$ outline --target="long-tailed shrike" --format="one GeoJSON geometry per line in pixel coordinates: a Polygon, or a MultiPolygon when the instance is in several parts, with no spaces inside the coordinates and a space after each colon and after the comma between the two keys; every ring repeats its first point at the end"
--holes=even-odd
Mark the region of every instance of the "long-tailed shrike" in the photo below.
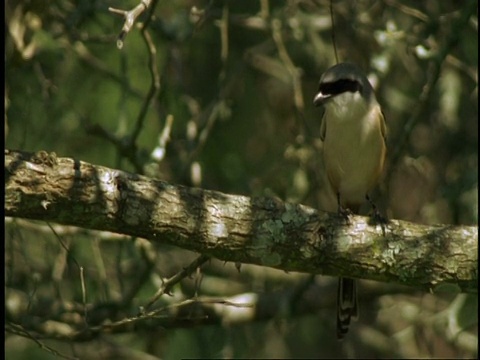
{"type": "MultiPolygon", "coordinates": [[[[386,152],[386,123],[380,106],[377,101],[372,87],[363,71],[354,64],[346,63],[340,63],[328,69],[320,78],[319,89],[313,101],[315,106],[323,105],[325,110],[321,126],[321,137],[323,141],[323,154],[326,172],[330,183],[337,196],[338,210],[343,213],[349,210],[354,213],[358,213],[360,206],[368,197],[368,193],[376,184],[383,169],[386,152]]],[[[358,305],[356,291],[356,280],[347,278],[340,278],[338,288],[337,311],[337,336],[340,340],[347,333],[351,318],[358,318],[358,305]]]]}

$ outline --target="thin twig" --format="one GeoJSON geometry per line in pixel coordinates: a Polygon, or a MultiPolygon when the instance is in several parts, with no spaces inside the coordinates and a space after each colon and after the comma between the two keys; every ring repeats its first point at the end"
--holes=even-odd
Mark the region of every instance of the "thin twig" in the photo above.
{"type": "Polygon", "coordinates": [[[169,292],[172,287],[179,282],[193,273],[199,267],[210,259],[210,256],[205,255],[201,255],[189,265],[176,274],[170,278],[163,282],[162,286],[159,289],[155,294],[144,307],[145,311],[148,311],[151,307],[160,297],[169,292]]]}
{"type": "Polygon", "coordinates": [[[78,360],[78,357],[73,357],[63,354],[52,348],[44,344],[37,339],[20,325],[9,322],[5,324],[5,332],[10,333],[27,338],[34,341],[40,348],[52,354],[57,357],[59,357],[70,360],[78,360]]]}
{"type": "MultiPolygon", "coordinates": [[[[87,309],[86,300],[86,290],[84,274],[84,270],[83,266],[80,265],[74,256],[71,256],[71,258],[76,265],[79,271],[81,287],[82,301],[84,313],[84,317],[85,321],[86,321],[88,313],[87,309]]],[[[55,230],[51,225],[50,223],[47,223],[53,233],[67,254],[72,255],[68,247],[63,241],[61,237],[55,230]]]]}
{"type": "Polygon", "coordinates": [[[336,62],[337,65],[339,63],[339,59],[338,57],[336,44],[335,33],[335,27],[333,9],[333,0],[330,0],[330,6],[331,26],[331,31],[332,45],[334,49],[334,53],[336,62]]]}
{"type": "Polygon", "coordinates": [[[282,35],[281,26],[281,21],[278,19],[273,19],[271,24],[272,26],[272,36],[278,50],[279,56],[286,68],[290,75],[292,83],[294,96],[294,102],[296,110],[300,113],[302,113],[304,108],[304,103],[301,82],[300,80],[301,76],[301,72],[295,65],[291,59],[285,46],[282,35]]]}
{"type": "Polygon", "coordinates": [[[94,262],[95,262],[103,294],[107,300],[111,300],[111,292],[110,285],[108,280],[107,273],[104,260],[103,259],[98,238],[93,238],[91,242],[91,246],[93,257],[94,262]]]}
{"type": "Polygon", "coordinates": [[[122,49],[126,35],[130,32],[138,16],[148,9],[151,4],[151,0],[141,0],[140,4],[139,4],[134,8],[128,11],[109,7],[109,11],[116,14],[123,16],[125,20],[123,27],[117,39],[117,45],[118,49],[122,49]]]}
{"type": "Polygon", "coordinates": [[[165,157],[166,153],[166,147],[170,139],[170,136],[174,119],[173,115],[168,114],[165,122],[164,127],[158,139],[158,144],[152,152],[150,156],[154,161],[158,162],[162,161],[165,157]]]}
{"type": "Polygon", "coordinates": [[[157,65],[156,48],[152,41],[151,37],[145,27],[142,31],[142,35],[146,44],[148,50],[149,56],[149,61],[148,61],[151,78],[151,85],[147,95],[144,101],[136,122],[134,129],[130,138],[130,145],[132,149],[136,149],[134,145],[143,127],[144,122],[149,108],[153,99],[160,89],[160,76],[158,72],[157,65]]]}

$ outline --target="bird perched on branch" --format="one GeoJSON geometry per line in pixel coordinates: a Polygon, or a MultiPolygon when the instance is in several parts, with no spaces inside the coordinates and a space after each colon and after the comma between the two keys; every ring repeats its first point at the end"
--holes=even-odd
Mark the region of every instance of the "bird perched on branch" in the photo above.
{"type": "MultiPolygon", "coordinates": [[[[378,181],[383,169],[386,155],[386,123],[380,106],[377,101],[372,87],[363,71],[355,65],[350,63],[340,63],[328,69],[320,78],[319,89],[313,100],[315,106],[323,106],[325,110],[322,121],[320,135],[323,142],[323,155],[326,172],[330,183],[337,197],[338,212],[347,217],[350,212],[358,214],[361,205],[366,199],[370,202],[375,212],[376,210],[368,195],[378,181]]],[[[337,338],[342,339],[348,331],[351,318],[358,318],[358,308],[356,280],[347,278],[340,278],[338,287],[337,310],[337,338]]]]}

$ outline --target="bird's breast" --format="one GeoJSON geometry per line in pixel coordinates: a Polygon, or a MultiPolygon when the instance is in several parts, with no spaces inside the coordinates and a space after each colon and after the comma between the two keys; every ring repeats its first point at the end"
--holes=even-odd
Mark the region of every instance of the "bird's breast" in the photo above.
{"type": "Polygon", "coordinates": [[[335,191],[339,192],[342,203],[350,203],[361,204],[364,200],[366,195],[376,183],[383,167],[386,150],[381,124],[383,118],[380,109],[376,107],[372,111],[358,115],[346,112],[342,114],[327,113],[325,118],[327,122],[324,144],[324,160],[328,177],[335,191]]]}

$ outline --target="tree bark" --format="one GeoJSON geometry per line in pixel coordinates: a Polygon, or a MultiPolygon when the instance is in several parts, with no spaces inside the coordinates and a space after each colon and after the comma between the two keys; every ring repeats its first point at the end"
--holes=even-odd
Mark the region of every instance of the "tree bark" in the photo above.
{"type": "Polygon", "coordinates": [[[289,271],[367,279],[403,284],[427,290],[442,290],[478,293],[478,227],[445,225],[428,226],[390,219],[384,235],[380,226],[370,225],[367,217],[351,216],[348,223],[336,214],[327,213],[297,204],[285,203],[275,198],[254,198],[170,184],[159,180],[87,163],[69,158],[59,158],[54,154],[41,151],[34,154],[17,151],[5,150],[5,212],[7,216],[47,221],[86,228],[120,233],[166,243],[224,260],[261,265],[289,271]]]}

